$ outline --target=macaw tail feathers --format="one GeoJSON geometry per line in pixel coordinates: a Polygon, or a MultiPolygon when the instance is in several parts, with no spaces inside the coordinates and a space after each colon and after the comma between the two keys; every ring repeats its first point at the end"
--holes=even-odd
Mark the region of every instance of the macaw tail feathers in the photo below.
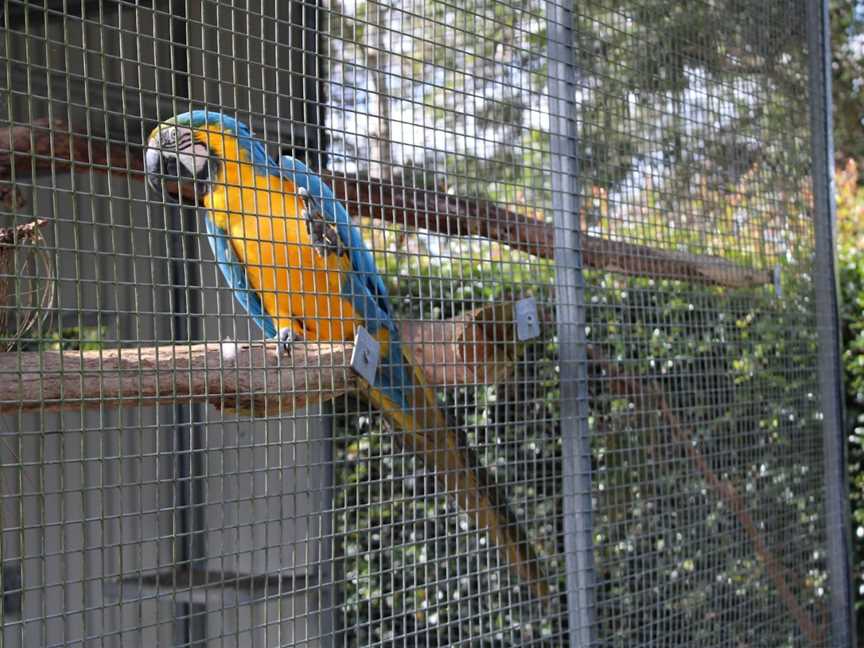
{"type": "Polygon", "coordinates": [[[470,516],[478,528],[485,529],[518,574],[540,599],[546,597],[550,591],[538,555],[512,510],[507,505],[504,495],[480,462],[464,435],[453,426],[437,402],[434,392],[426,384],[421,371],[408,350],[403,348],[403,355],[413,377],[413,385],[406,387],[404,395],[408,407],[399,407],[375,389],[370,390],[369,399],[401,431],[396,437],[406,450],[422,458],[427,467],[434,472],[439,483],[449,495],[454,497],[462,510],[470,516]]]}

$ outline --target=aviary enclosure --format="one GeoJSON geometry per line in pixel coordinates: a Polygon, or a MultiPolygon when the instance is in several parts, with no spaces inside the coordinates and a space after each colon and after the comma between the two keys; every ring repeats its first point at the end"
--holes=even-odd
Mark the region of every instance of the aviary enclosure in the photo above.
{"type": "Polygon", "coordinates": [[[849,646],[851,614],[831,222],[830,149],[824,5],[803,0],[587,2],[466,0],[193,1],[15,0],[2,4],[0,51],[0,646],[113,646],[849,646]]]}

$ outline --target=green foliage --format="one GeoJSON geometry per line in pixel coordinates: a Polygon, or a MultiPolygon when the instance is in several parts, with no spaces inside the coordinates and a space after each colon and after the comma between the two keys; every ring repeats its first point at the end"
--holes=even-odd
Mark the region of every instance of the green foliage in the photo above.
{"type": "MultiPolygon", "coordinates": [[[[759,629],[736,612],[742,608],[771,610],[778,595],[748,535],[711,478],[721,479],[741,496],[768,546],[784,548],[780,560],[795,574],[789,584],[803,605],[818,619],[825,589],[822,512],[820,423],[812,370],[818,353],[808,255],[803,253],[780,259],[783,299],[776,298],[773,286],[738,291],[591,271],[586,273],[587,331],[592,348],[644,386],[645,396],[617,389],[601,362],[594,362],[590,397],[595,509],[595,549],[599,576],[598,619],[610,645],[625,646],[664,637],[686,646],[722,635],[760,646],[759,629]],[[690,443],[707,459],[711,475],[701,471],[685,448],[690,443]],[[663,394],[678,426],[663,413],[655,394],[663,394]]],[[[468,518],[436,491],[434,478],[410,455],[403,452],[385,424],[371,410],[368,417],[342,423],[340,518],[346,591],[343,624],[369,633],[357,646],[407,634],[426,637],[424,645],[443,645],[469,633],[492,634],[507,646],[559,635],[561,620],[554,616],[538,624],[530,603],[498,611],[493,594],[502,583],[518,586],[506,569],[498,569],[487,540],[471,532],[468,518]],[[450,573],[471,575],[454,583],[450,573]]],[[[507,384],[447,391],[446,406],[507,492],[534,538],[546,541],[548,555],[562,558],[560,437],[558,403],[557,345],[550,329],[543,343],[529,346],[507,384]]],[[[423,236],[392,230],[376,247],[402,317],[446,318],[486,302],[532,291],[546,308],[552,308],[553,267],[489,242],[453,241],[446,259],[435,258],[422,248],[423,236]]],[[[712,245],[746,261],[734,231],[716,231],[712,245]]],[[[679,246],[699,245],[691,230],[680,229],[679,246]]],[[[638,224],[638,233],[658,237],[661,225],[638,224]]],[[[809,230],[795,225],[804,250],[809,230]]],[[[552,560],[550,573],[563,567],[552,560]]]]}
{"type": "Polygon", "coordinates": [[[847,158],[855,159],[860,164],[864,159],[864,127],[860,118],[864,111],[864,49],[862,45],[864,34],[864,14],[859,0],[830,0],[830,11],[832,70],[832,101],[833,105],[835,150],[838,161],[844,163],[847,158]]]}
{"type": "Polygon", "coordinates": [[[844,351],[843,356],[847,429],[849,437],[848,454],[850,489],[850,500],[857,558],[854,569],[857,593],[856,608],[859,630],[864,629],[864,600],[861,595],[864,584],[864,314],[864,229],[864,190],[858,184],[859,177],[858,165],[851,159],[836,172],[838,233],[838,265],[841,303],[841,319],[844,351]]]}
{"type": "MultiPolygon", "coordinates": [[[[794,0],[765,6],[732,0],[683,6],[652,0],[578,4],[574,32],[578,63],[576,117],[583,213],[571,215],[593,234],[694,255],[711,254],[755,269],[780,269],[782,298],[769,285],[737,290],[586,270],[586,328],[595,356],[589,368],[598,635],[607,646],[715,644],[769,646],[801,644],[801,637],[755,544],[765,542],[795,598],[818,625],[826,620],[821,429],[815,374],[817,346],[812,279],[813,236],[807,110],[804,5],[794,0]]],[[[345,584],[343,625],[352,631],[352,645],[393,644],[405,637],[424,647],[476,639],[475,645],[562,645],[566,607],[563,596],[552,611],[538,609],[463,514],[437,493],[434,478],[399,446],[388,427],[369,409],[368,416],[340,422],[340,562],[345,584]]],[[[422,135],[405,128],[415,159],[402,152],[406,184],[496,201],[536,218],[551,218],[550,135],[533,112],[546,98],[546,26],[543,3],[505,4],[476,0],[463,4],[422,2],[422,16],[389,7],[404,55],[391,57],[391,116],[410,98],[410,119],[425,129],[422,135]]],[[[558,410],[557,340],[551,327],[541,343],[529,345],[507,384],[454,389],[440,395],[503,488],[524,524],[550,556],[548,572],[562,574],[561,437],[558,410]]],[[[472,238],[446,239],[376,226],[373,245],[400,317],[446,318],[486,303],[532,293],[553,313],[553,264],[472,238]]],[[[355,40],[334,48],[334,58],[363,61],[363,21],[340,30],[355,40]]],[[[342,87],[341,111],[368,110],[361,91],[351,101],[342,87]]]]}
{"type": "Polygon", "coordinates": [[[783,547],[781,560],[800,575],[789,584],[806,607],[819,610],[824,580],[823,558],[812,549],[821,545],[822,503],[813,479],[819,480],[821,455],[811,440],[819,438],[819,421],[811,375],[799,368],[813,365],[817,340],[814,334],[809,281],[801,280],[802,264],[784,267],[784,300],[778,301],[767,287],[756,292],[694,287],[677,282],[628,279],[602,273],[590,277],[589,339],[618,370],[625,372],[643,389],[618,387],[601,364],[592,382],[591,403],[596,489],[595,545],[602,587],[597,610],[609,645],[620,646],[653,644],[694,645],[727,636],[733,644],[766,645],[759,629],[738,614],[739,609],[768,610],[775,603],[777,593],[747,534],[712,479],[720,479],[743,497],[748,511],[757,518],[768,547],[783,547]],[[711,479],[688,450],[689,444],[706,462],[711,479]],[[794,534],[783,533],[794,525],[794,534]]]}
{"type": "MultiPolygon", "coordinates": [[[[840,260],[840,273],[844,343],[844,360],[847,425],[849,436],[848,456],[850,476],[850,502],[852,509],[852,518],[856,541],[856,555],[864,556],[861,543],[864,536],[864,320],[861,315],[864,311],[864,254],[852,254],[842,254],[840,260]]],[[[855,567],[855,577],[859,592],[864,579],[864,562],[859,558],[855,567]]],[[[859,614],[864,605],[859,594],[856,604],[859,614]]]]}

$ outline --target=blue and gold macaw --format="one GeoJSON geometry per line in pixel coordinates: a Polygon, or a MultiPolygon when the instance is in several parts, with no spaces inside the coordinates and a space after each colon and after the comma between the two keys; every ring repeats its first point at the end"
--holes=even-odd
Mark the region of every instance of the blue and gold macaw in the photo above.
{"type": "Polygon", "coordinates": [[[451,426],[407,347],[401,343],[385,286],[372,257],[342,204],[336,200],[331,189],[315,174],[294,158],[283,157],[277,166],[245,125],[218,112],[195,111],[174,117],[156,127],[148,139],[144,165],[151,186],[172,200],[202,208],[207,235],[219,265],[237,300],[268,337],[277,337],[286,344],[299,339],[317,342],[340,342],[353,340],[359,327],[364,327],[381,344],[381,359],[373,383],[361,387],[368,400],[401,432],[396,436],[406,449],[420,456],[446,490],[502,550],[523,579],[542,597],[548,590],[537,556],[498,489],[460,433],[451,426]]]}

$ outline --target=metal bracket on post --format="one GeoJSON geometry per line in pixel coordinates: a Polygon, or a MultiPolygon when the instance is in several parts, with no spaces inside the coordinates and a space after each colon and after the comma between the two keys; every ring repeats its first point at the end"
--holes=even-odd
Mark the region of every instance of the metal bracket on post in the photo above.
{"type": "Polygon", "coordinates": [[[540,326],[537,306],[536,301],[533,297],[527,297],[516,302],[515,307],[517,335],[518,342],[534,339],[540,336],[540,326]]]}
{"type": "Polygon", "coordinates": [[[782,285],[781,266],[778,264],[773,267],[773,282],[776,296],[778,299],[783,297],[782,285]]]}
{"type": "Polygon", "coordinates": [[[374,384],[375,375],[380,359],[380,343],[371,336],[365,328],[361,326],[357,330],[354,341],[354,346],[350,362],[351,369],[371,385],[374,384]]]}

